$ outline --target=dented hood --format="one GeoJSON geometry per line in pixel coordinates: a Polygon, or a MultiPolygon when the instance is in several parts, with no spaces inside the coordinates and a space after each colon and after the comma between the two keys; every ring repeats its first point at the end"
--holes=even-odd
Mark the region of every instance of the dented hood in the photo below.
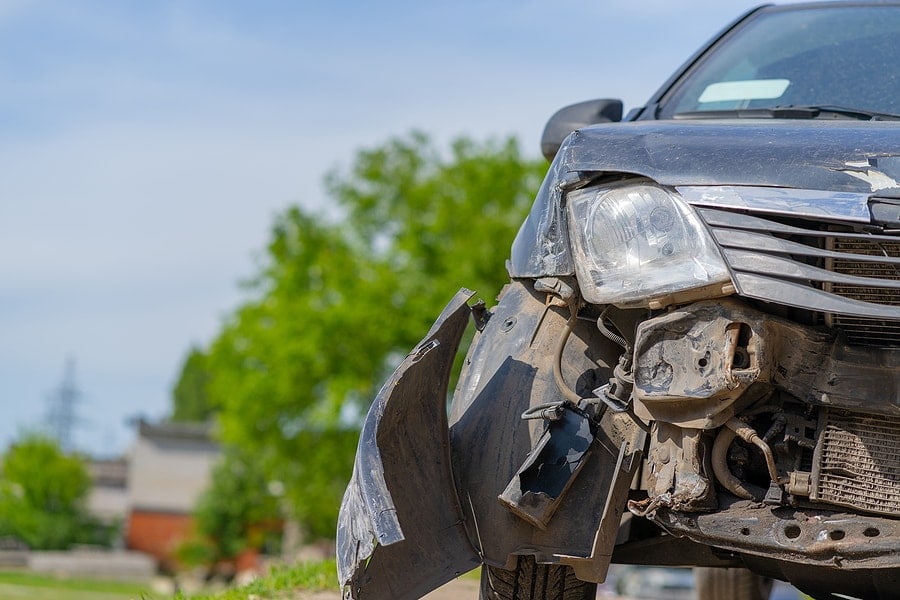
{"type": "Polygon", "coordinates": [[[788,204],[793,190],[801,191],[805,202],[826,204],[836,198],[856,214],[868,216],[867,197],[882,190],[900,188],[900,122],[880,121],[739,119],[731,120],[673,120],[602,124],[576,131],[566,139],[551,166],[533,206],[513,244],[508,273],[513,277],[567,276],[574,273],[562,210],[564,192],[604,174],[647,177],[665,186],[702,188],[706,185],[746,190],[745,206],[752,207],[760,189],[774,190],[788,204]]]}
{"type": "Polygon", "coordinates": [[[872,191],[868,182],[846,173],[849,164],[854,169],[864,164],[895,180],[900,179],[900,122],[753,119],[721,121],[700,120],[648,121],[599,125],[574,132],[562,146],[559,158],[566,172],[619,172],[646,176],[664,185],[738,185],[783,187],[852,192],[872,191]]]}

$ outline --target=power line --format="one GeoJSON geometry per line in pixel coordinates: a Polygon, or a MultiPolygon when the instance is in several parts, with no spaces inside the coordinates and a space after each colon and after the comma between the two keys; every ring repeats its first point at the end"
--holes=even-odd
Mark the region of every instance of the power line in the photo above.
{"type": "Polygon", "coordinates": [[[69,358],[66,363],[63,379],[60,384],[48,399],[48,407],[47,422],[51,436],[57,441],[63,451],[70,452],[73,448],[73,430],[77,419],[76,410],[76,405],[80,397],[80,393],[75,382],[75,358],[69,358]]]}

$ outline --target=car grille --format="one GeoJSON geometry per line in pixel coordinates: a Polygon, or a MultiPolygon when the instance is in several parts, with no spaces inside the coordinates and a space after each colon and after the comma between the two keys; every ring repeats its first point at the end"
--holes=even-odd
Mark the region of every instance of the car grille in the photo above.
{"type": "Polygon", "coordinates": [[[874,417],[860,414],[840,411],[827,411],[824,416],[814,457],[811,500],[848,507],[869,512],[897,516],[900,511],[900,418],[881,416],[874,417]]]}
{"type": "MultiPolygon", "coordinates": [[[[846,254],[848,258],[826,260],[826,268],[830,271],[843,274],[880,279],[899,280],[898,265],[856,261],[849,257],[855,255],[900,257],[900,242],[889,242],[873,243],[858,239],[832,238],[833,249],[839,253],[846,254]]],[[[900,322],[885,320],[874,320],[837,314],[827,316],[826,320],[827,324],[842,329],[846,334],[850,343],[869,346],[896,345],[900,337],[900,322]]],[[[876,287],[854,286],[845,284],[825,283],[824,289],[840,296],[883,305],[900,306],[900,293],[896,290],[876,287]]]]}
{"type": "Polygon", "coordinates": [[[900,347],[900,237],[852,231],[850,226],[837,226],[826,221],[798,220],[787,224],[772,217],[701,207],[698,212],[710,228],[733,273],[735,284],[740,295],[812,311],[819,322],[843,331],[849,344],[880,347],[900,347]]]}

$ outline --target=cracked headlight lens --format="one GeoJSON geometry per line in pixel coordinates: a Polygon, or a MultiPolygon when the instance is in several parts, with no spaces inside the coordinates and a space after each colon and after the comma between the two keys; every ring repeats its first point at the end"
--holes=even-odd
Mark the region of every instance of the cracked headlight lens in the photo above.
{"type": "Polygon", "coordinates": [[[649,306],[652,300],[690,290],[731,283],[729,272],[715,244],[693,209],[676,193],[650,183],[631,182],[607,186],[594,186],[567,193],[569,226],[577,278],[584,298],[592,303],[649,306]]]}

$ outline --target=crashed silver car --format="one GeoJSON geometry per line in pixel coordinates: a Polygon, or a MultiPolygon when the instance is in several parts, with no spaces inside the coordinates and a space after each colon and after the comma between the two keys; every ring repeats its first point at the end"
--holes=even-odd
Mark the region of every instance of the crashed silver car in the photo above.
{"type": "Polygon", "coordinates": [[[375,399],[362,431],[353,477],[344,496],[338,531],[339,577],[348,598],[415,598],[482,564],[482,599],[590,599],[612,563],[695,567],[700,598],[765,598],[774,578],[788,581],[814,597],[900,598],[900,116],[900,3],[828,3],[761,7],[740,18],[696,54],[643,106],[622,117],[621,101],[589,101],[560,110],[547,124],[542,145],[552,164],[530,212],[512,245],[508,269],[511,280],[490,310],[465,289],[452,299],[422,342],[408,355],[375,399]],[[448,383],[460,340],[469,325],[477,330],[447,412],[448,383]]]}

